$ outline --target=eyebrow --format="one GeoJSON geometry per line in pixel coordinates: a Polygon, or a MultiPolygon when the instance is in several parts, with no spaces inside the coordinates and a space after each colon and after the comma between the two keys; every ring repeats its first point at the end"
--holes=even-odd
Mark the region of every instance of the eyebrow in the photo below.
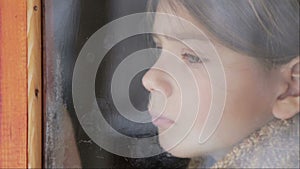
{"type": "Polygon", "coordinates": [[[171,41],[182,40],[191,39],[195,39],[203,41],[205,41],[209,39],[203,35],[196,34],[192,33],[180,33],[176,34],[173,36],[168,36],[170,35],[174,35],[172,34],[167,34],[169,35],[161,34],[153,33],[152,35],[153,39],[161,40],[161,36],[162,37],[166,39],[171,41]]]}

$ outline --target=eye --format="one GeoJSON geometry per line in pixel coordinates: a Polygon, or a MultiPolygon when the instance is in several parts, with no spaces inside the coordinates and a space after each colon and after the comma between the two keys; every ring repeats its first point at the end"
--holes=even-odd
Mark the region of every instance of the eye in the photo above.
{"type": "Polygon", "coordinates": [[[187,60],[188,62],[193,64],[198,63],[202,63],[208,60],[205,58],[199,58],[199,57],[194,55],[194,54],[187,53],[183,53],[183,55],[182,53],[183,59],[187,60]]]}
{"type": "Polygon", "coordinates": [[[154,45],[154,47],[158,49],[162,49],[162,44],[161,44],[159,39],[156,37],[152,37],[152,41],[154,45]]]}
{"type": "Polygon", "coordinates": [[[160,44],[156,43],[155,44],[155,48],[160,49],[162,49],[162,46],[160,44]]]}
{"type": "MultiPolygon", "coordinates": [[[[163,48],[161,44],[156,42],[154,42],[154,47],[158,50],[162,50],[163,48]]],[[[153,52],[153,57],[154,55],[156,59],[158,59],[160,55],[161,51],[159,53],[155,52],[153,52]]]]}

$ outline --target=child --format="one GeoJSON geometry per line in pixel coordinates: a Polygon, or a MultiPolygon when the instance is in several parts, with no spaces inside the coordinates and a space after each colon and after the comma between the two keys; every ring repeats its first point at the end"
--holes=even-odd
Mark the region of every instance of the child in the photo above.
{"type": "MultiPolygon", "coordinates": [[[[149,111],[153,118],[153,123],[158,127],[160,144],[165,150],[178,157],[190,158],[201,157],[198,167],[241,168],[279,167],[283,168],[292,167],[299,167],[299,81],[300,70],[299,47],[299,0],[249,0],[240,1],[228,0],[224,1],[212,0],[207,1],[197,0],[164,0],[156,1],[149,1],[150,10],[157,12],[170,14],[185,19],[194,25],[206,35],[207,40],[199,40],[197,35],[190,31],[180,19],[176,22],[168,22],[156,17],[153,26],[153,30],[162,29],[175,36],[183,36],[198,49],[199,53],[182,42],[175,38],[157,34],[153,38],[157,46],[163,50],[155,65],[145,75],[143,79],[143,86],[152,93],[149,107],[149,111]],[[207,140],[199,142],[199,137],[204,126],[212,124],[204,124],[211,108],[213,97],[218,97],[224,89],[227,93],[222,117],[214,131],[207,140]],[[184,66],[188,67],[193,74],[198,91],[191,91],[199,94],[199,102],[198,115],[194,122],[190,120],[192,109],[196,99],[193,97],[185,98],[184,102],[190,103],[190,109],[186,108],[181,112],[182,92],[191,92],[180,89],[192,85],[193,81],[185,80],[184,86],[178,86],[176,79],[184,79],[188,76],[184,66]],[[215,83],[214,79],[210,79],[210,73],[206,68],[217,64],[216,60],[211,57],[210,42],[219,55],[225,75],[226,86],[221,86],[215,83]],[[176,70],[175,75],[168,74],[167,70],[176,70]],[[186,128],[192,125],[190,132],[186,132],[181,128],[186,128]],[[186,64],[178,64],[173,60],[178,60],[186,64]],[[176,133],[167,132],[171,127],[176,133]],[[179,140],[176,144],[173,140],[179,140]],[[172,52],[171,56],[167,51],[172,52]]],[[[195,164],[192,159],[191,166],[195,164]]]]}

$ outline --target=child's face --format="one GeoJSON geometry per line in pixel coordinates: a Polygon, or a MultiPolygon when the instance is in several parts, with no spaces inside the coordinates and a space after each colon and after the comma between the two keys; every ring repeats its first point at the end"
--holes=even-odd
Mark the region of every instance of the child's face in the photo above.
{"type": "MultiPolygon", "coordinates": [[[[275,98],[276,90],[275,84],[279,80],[276,75],[278,70],[267,70],[255,58],[246,56],[229,49],[208,36],[220,56],[221,62],[224,66],[224,70],[227,87],[212,83],[204,64],[200,62],[192,51],[186,46],[182,42],[162,36],[156,36],[154,39],[159,46],[175,55],[171,55],[166,52],[162,52],[155,65],[146,74],[143,79],[143,84],[151,93],[151,98],[149,106],[149,112],[154,116],[163,116],[153,122],[158,127],[159,135],[159,139],[161,146],[172,154],[179,157],[189,157],[198,156],[205,153],[212,153],[226,149],[236,144],[252,132],[271,120],[272,116],[272,104],[275,98]],[[225,106],[221,120],[217,128],[208,141],[203,144],[199,143],[200,132],[208,114],[211,103],[212,95],[216,96],[226,89],[226,95],[225,106]],[[199,104],[198,115],[193,126],[192,121],[188,120],[192,111],[195,107],[194,101],[198,98],[190,97],[184,101],[190,103],[189,107],[184,109],[185,111],[181,113],[182,93],[182,86],[178,86],[177,79],[184,79],[185,88],[196,83],[198,91],[188,91],[194,93],[198,92],[200,101],[199,104]],[[186,67],[190,68],[195,77],[192,79],[187,78],[190,72],[186,71],[186,67]],[[182,131],[181,129],[192,125],[190,132],[182,131]],[[174,140],[178,140],[184,136],[184,138],[174,148],[174,140]],[[167,132],[168,127],[177,132],[167,132]],[[170,70],[174,71],[174,74],[166,73],[170,70]]],[[[209,41],[200,41],[191,36],[186,40],[194,43],[193,46],[197,46],[197,50],[201,51],[203,60],[207,66],[219,65],[214,60],[209,58],[209,41]]],[[[179,29],[183,24],[179,22],[169,25],[167,21],[156,18],[154,25],[154,30],[164,28],[172,34],[173,30],[183,35],[190,33],[188,29],[179,29]]],[[[181,10],[175,14],[189,21],[204,32],[203,26],[201,25],[185,11],[181,10]]],[[[167,12],[158,8],[158,12],[167,12]]]]}

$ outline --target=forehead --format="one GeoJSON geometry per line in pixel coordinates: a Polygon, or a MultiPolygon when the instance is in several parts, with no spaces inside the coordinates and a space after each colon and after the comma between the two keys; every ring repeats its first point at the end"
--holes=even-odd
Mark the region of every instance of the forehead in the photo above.
{"type": "Polygon", "coordinates": [[[168,35],[173,36],[179,39],[200,38],[202,39],[205,38],[200,22],[190,15],[188,11],[179,3],[175,5],[177,6],[171,5],[166,1],[163,0],[159,2],[157,10],[158,13],[156,14],[154,23],[153,27],[153,31],[163,33],[164,35],[168,35]]]}

